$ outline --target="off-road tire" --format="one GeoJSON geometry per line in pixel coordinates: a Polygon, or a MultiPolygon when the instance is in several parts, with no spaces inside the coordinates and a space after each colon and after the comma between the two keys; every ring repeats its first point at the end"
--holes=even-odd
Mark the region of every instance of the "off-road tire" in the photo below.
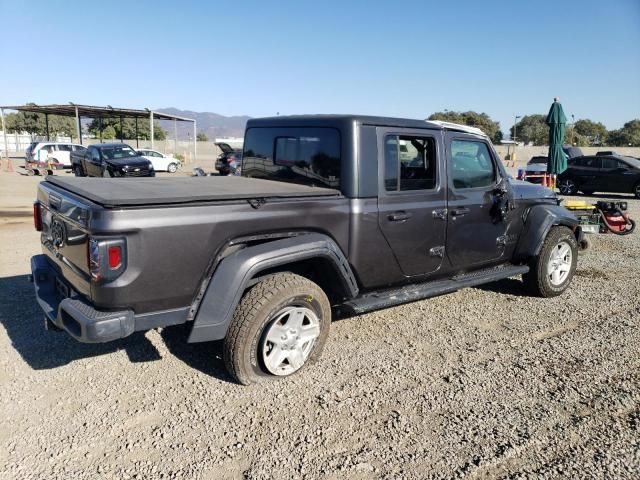
{"type": "Polygon", "coordinates": [[[523,282],[526,288],[532,295],[546,298],[558,296],[564,292],[570,284],[574,275],[576,269],[578,256],[578,247],[576,239],[573,233],[569,228],[562,226],[556,226],[551,228],[544,241],[539,254],[531,259],[529,263],[530,271],[522,276],[523,282]],[[570,246],[572,255],[571,268],[565,280],[559,285],[553,285],[547,273],[547,269],[551,254],[554,248],[562,241],[566,242],[570,246]]]}
{"type": "Polygon", "coordinates": [[[329,333],[331,318],[331,310],[328,298],[319,286],[306,278],[290,273],[279,273],[270,276],[254,285],[244,294],[235,311],[223,344],[223,357],[227,370],[240,384],[247,385],[286,377],[271,374],[266,369],[261,359],[261,340],[266,328],[274,321],[274,315],[289,305],[303,306],[312,310],[318,316],[320,323],[320,333],[304,365],[299,372],[319,358],[329,333]]]}

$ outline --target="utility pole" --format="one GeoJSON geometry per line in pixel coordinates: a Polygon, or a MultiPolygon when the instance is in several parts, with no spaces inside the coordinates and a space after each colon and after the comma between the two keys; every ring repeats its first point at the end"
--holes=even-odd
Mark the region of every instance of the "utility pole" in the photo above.
{"type": "Polygon", "coordinates": [[[516,134],[516,128],[517,120],[522,117],[518,115],[515,115],[514,118],[513,137],[512,139],[515,143],[517,139],[516,134]]]}
{"type": "Polygon", "coordinates": [[[575,120],[574,114],[571,115],[572,119],[571,137],[571,139],[570,143],[573,147],[574,138],[575,120]]]}

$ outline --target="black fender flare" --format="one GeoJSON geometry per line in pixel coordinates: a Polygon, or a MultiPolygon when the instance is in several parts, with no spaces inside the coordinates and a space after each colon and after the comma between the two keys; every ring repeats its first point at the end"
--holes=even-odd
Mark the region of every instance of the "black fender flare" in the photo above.
{"type": "Polygon", "coordinates": [[[194,324],[188,339],[189,343],[217,340],[224,338],[236,308],[245,290],[250,284],[252,279],[262,271],[307,259],[322,258],[327,259],[338,273],[336,280],[340,282],[349,297],[354,298],[359,291],[356,279],[346,258],[337,244],[327,234],[311,233],[264,243],[242,249],[223,258],[218,265],[210,281],[194,319],[194,324]]]}
{"type": "Polygon", "coordinates": [[[545,238],[553,226],[565,226],[571,229],[576,236],[576,240],[580,243],[582,239],[582,232],[578,224],[578,219],[567,209],[558,205],[536,205],[529,208],[524,221],[524,226],[517,245],[514,255],[515,261],[525,261],[539,254],[545,238]]]}

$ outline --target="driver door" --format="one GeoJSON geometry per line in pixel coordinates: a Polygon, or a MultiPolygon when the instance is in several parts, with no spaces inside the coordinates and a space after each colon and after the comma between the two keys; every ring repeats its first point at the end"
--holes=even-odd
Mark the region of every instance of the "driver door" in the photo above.
{"type": "Polygon", "coordinates": [[[471,267],[503,262],[509,241],[507,234],[508,221],[496,217],[495,207],[497,186],[504,176],[497,159],[487,141],[478,137],[456,132],[446,132],[446,141],[448,172],[448,205],[447,240],[446,251],[453,268],[459,270],[467,270],[471,267]]]}

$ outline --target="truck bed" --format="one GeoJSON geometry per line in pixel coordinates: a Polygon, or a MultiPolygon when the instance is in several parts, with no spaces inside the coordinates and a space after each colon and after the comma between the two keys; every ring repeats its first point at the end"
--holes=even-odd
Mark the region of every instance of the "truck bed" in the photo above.
{"type": "Polygon", "coordinates": [[[109,179],[86,177],[75,177],[67,178],[55,176],[47,176],[46,182],[73,193],[108,208],[119,207],[132,207],[150,205],[183,204],[187,203],[260,198],[288,198],[318,196],[337,196],[342,195],[339,190],[307,186],[283,182],[233,176],[187,177],[125,178],[109,179]]]}

